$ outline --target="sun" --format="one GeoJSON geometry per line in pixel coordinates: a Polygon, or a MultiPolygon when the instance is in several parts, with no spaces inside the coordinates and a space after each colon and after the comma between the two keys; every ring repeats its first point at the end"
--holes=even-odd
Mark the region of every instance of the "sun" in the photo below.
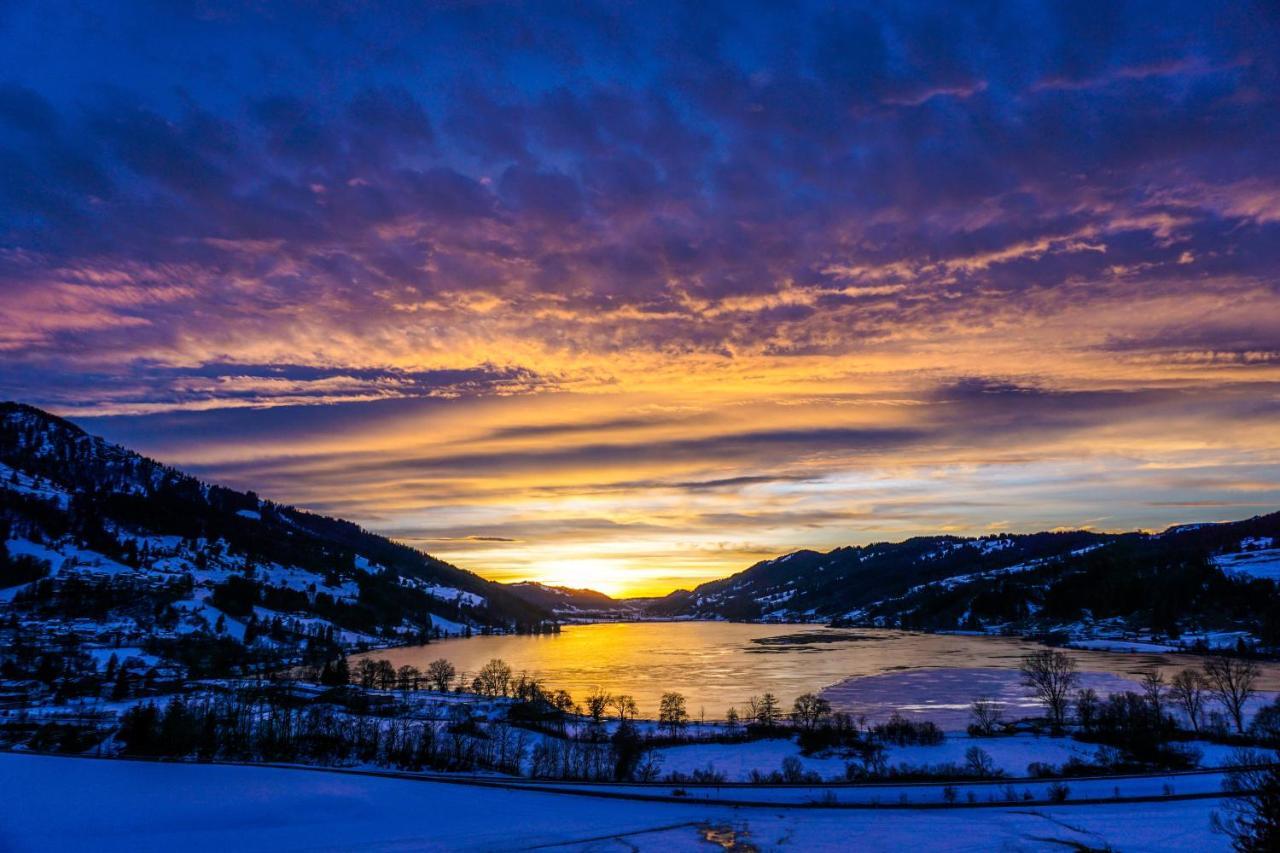
{"type": "Polygon", "coordinates": [[[634,594],[635,583],[625,559],[602,558],[570,558],[554,560],[538,567],[537,580],[547,585],[568,587],[578,589],[591,589],[613,597],[634,594]]]}

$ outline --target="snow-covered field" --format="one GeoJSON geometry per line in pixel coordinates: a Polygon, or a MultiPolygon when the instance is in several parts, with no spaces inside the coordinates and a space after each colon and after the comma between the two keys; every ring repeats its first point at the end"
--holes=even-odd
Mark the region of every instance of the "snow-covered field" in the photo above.
{"type": "Polygon", "coordinates": [[[1082,806],[988,808],[939,810],[869,810],[732,808],[699,804],[651,803],[283,769],[107,761],[0,754],[0,778],[5,779],[5,809],[0,814],[0,851],[198,851],[421,850],[707,851],[712,832],[766,850],[1054,851],[1110,847],[1126,851],[1212,851],[1229,849],[1224,837],[1211,833],[1208,820],[1217,800],[1082,806]]]}
{"type": "MultiPolygon", "coordinates": [[[[1280,580],[1280,548],[1262,547],[1255,550],[1244,550],[1215,557],[1214,562],[1217,567],[1228,572],[1239,572],[1252,577],[1280,580]]],[[[1273,543],[1268,539],[1263,544],[1268,546],[1273,543]]]]}
{"type": "MultiPolygon", "coordinates": [[[[1025,777],[1031,762],[1060,765],[1073,758],[1088,760],[1095,756],[1098,746],[1063,737],[1039,736],[1032,734],[978,738],[952,733],[943,743],[932,746],[889,746],[885,757],[891,766],[906,764],[914,766],[949,764],[964,766],[969,747],[978,746],[990,755],[994,767],[1010,777],[1025,777]]],[[[824,780],[843,778],[847,759],[836,756],[802,756],[794,739],[776,739],[737,744],[694,744],[657,750],[663,774],[674,772],[686,774],[709,768],[724,774],[726,782],[748,781],[752,770],[768,773],[780,769],[785,758],[794,757],[800,761],[805,771],[817,772],[824,780]]],[[[1202,752],[1202,767],[1222,767],[1233,752],[1233,747],[1196,741],[1185,744],[1202,752]]]]}

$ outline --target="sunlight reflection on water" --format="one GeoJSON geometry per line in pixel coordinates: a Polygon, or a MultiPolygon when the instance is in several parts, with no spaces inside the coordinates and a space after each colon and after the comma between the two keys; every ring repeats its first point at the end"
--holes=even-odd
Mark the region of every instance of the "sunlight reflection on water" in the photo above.
{"type": "MultiPolygon", "coordinates": [[[[1015,670],[1022,655],[1039,645],[1015,638],[919,634],[881,629],[833,629],[808,625],[767,625],[714,622],[648,622],[571,626],[552,636],[477,637],[373,652],[365,656],[423,667],[435,658],[447,658],[469,679],[489,658],[503,658],[518,672],[527,671],[553,689],[566,689],[579,701],[595,688],[634,696],[643,716],[655,713],[661,692],[672,690],[685,694],[692,717],[721,718],[729,705],[743,706],[751,696],[773,691],[787,708],[798,694],[830,688],[827,694],[837,709],[862,712],[927,705],[964,705],[986,691],[1016,700],[1016,680],[998,671],[1015,670]],[[884,680],[893,672],[902,677],[884,680]]],[[[1158,666],[1170,673],[1199,660],[1180,655],[1070,651],[1082,671],[1137,679],[1143,672],[1158,666]]],[[[1262,686],[1266,690],[1280,689],[1280,669],[1269,665],[1262,686]]],[[[1125,687],[1119,679],[1100,677],[1098,687],[1125,687]]]]}

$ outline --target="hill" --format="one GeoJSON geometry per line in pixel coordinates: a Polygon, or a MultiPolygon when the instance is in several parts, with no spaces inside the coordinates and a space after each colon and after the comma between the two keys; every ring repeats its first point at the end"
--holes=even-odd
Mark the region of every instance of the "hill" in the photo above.
{"type": "Polygon", "coordinates": [[[1159,533],[1052,532],[972,538],[942,536],[835,549],[825,553],[803,550],[756,564],[737,574],[661,598],[646,607],[650,616],[820,622],[933,630],[1080,634],[1099,625],[1176,637],[1188,632],[1233,631],[1263,639],[1266,645],[1280,645],[1280,598],[1275,581],[1280,578],[1280,512],[1235,522],[1178,526],[1159,533]]]}
{"type": "Polygon", "coordinates": [[[493,582],[343,521],[307,512],[199,480],[87,433],[72,423],[29,406],[0,403],[0,610],[41,636],[71,633],[80,641],[146,647],[161,657],[207,663],[211,646],[226,659],[255,660],[271,651],[323,659],[341,649],[475,632],[548,630],[549,611],[493,582]]]}

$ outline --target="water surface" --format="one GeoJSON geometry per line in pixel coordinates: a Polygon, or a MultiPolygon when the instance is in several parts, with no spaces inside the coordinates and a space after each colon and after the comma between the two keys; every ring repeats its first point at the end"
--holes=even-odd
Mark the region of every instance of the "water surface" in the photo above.
{"type": "MultiPolygon", "coordinates": [[[[473,637],[373,652],[365,656],[424,667],[435,658],[448,658],[468,680],[490,658],[501,658],[555,689],[566,689],[579,701],[595,688],[634,696],[643,716],[655,716],[660,695],[667,690],[685,694],[693,718],[721,719],[730,705],[741,708],[751,696],[773,691],[787,708],[798,694],[830,688],[826,694],[837,709],[859,712],[895,706],[914,711],[922,705],[964,705],[981,694],[1008,693],[1017,678],[999,679],[993,670],[1015,671],[1022,656],[1042,646],[1017,638],[923,634],[883,629],[832,629],[820,626],[751,624],[716,622],[645,622],[568,626],[559,635],[473,637]]],[[[1157,667],[1169,674],[1200,661],[1195,657],[1165,654],[1070,651],[1082,671],[1100,674],[1092,680],[1102,689],[1128,686],[1113,676],[1136,680],[1144,672],[1157,667]]],[[[1268,690],[1280,689],[1280,669],[1268,665],[1262,686],[1268,690]]]]}

